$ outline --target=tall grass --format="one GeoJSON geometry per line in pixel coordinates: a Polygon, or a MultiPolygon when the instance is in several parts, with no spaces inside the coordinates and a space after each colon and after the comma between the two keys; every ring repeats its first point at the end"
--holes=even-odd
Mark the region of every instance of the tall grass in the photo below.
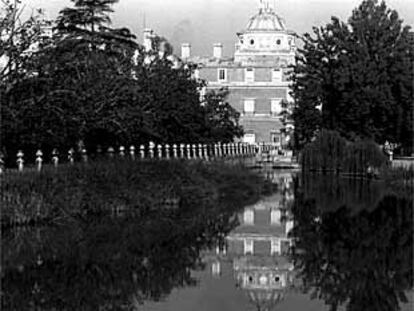
{"type": "Polygon", "coordinates": [[[255,199],[261,190],[262,178],[240,165],[231,165],[218,162],[210,163],[173,161],[153,161],[103,160],[85,164],[77,164],[73,166],[63,166],[58,169],[48,168],[40,172],[33,171],[3,175],[2,188],[0,199],[3,227],[14,224],[22,224],[44,222],[48,223],[66,221],[70,219],[84,219],[92,215],[108,214],[121,211],[140,213],[155,209],[173,206],[183,208],[196,202],[199,207],[211,206],[211,202],[222,200],[227,200],[233,204],[238,204],[255,199]]]}

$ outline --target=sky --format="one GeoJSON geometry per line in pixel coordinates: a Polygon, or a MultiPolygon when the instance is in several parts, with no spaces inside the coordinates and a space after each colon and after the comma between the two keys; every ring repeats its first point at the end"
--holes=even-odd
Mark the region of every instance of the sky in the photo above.
{"type": "MultiPolygon", "coordinates": [[[[192,47],[192,55],[198,55],[203,56],[212,55],[213,43],[220,43],[224,44],[224,54],[230,56],[233,52],[236,39],[236,32],[244,29],[250,17],[257,12],[259,5],[259,0],[121,0],[114,7],[114,13],[112,17],[113,26],[120,27],[128,27],[141,41],[144,26],[154,29],[158,34],[167,38],[173,45],[178,55],[181,43],[190,43],[192,47]]],[[[329,22],[332,15],[345,20],[349,17],[353,9],[357,7],[362,0],[269,0],[270,5],[274,7],[278,15],[285,19],[288,28],[300,34],[311,32],[313,26],[321,26],[329,22]]],[[[55,18],[60,9],[71,5],[71,0],[22,0],[27,12],[37,8],[44,8],[50,18],[55,18]]],[[[387,0],[386,2],[389,7],[396,10],[407,25],[414,26],[414,0],[387,0]]]]}

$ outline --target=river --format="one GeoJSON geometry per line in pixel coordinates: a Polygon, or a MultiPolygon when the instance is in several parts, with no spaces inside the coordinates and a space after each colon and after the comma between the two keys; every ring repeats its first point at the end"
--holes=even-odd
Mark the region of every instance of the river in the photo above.
{"type": "Polygon", "coordinates": [[[381,181],[359,180],[316,175],[304,176],[287,171],[264,171],[264,175],[274,183],[276,191],[253,205],[241,206],[237,212],[229,212],[224,206],[214,213],[189,208],[166,211],[162,213],[137,217],[124,216],[110,217],[89,222],[75,222],[45,227],[15,229],[2,232],[2,310],[178,310],[182,311],[285,310],[412,310],[413,294],[413,195],[388,186],[381,181]]]}

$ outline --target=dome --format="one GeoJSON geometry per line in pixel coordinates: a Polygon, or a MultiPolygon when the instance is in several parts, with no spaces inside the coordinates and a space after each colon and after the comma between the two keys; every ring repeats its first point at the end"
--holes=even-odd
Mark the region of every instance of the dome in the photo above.
{"type": "Polygon", "coordinates": [[[286,29],[284,22],[272,9],[268,8],[264,9],[260,9],[259,12],[250,19],[247,25],[247,32],[260,31],[285,31],[286,29]]]}

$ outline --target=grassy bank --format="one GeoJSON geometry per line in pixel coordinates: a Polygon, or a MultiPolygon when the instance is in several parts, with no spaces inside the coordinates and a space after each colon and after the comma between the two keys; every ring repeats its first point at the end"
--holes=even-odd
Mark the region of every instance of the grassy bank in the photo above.
{"type": "Polygon", "coordinates": [[[2,228],[18,224],[51,223],[58,223],[73,219],[86,219],[90,216],[118,213],[129,213],[140,214],[159,209],[185,209],[197,203],[198,208],[209,208],[216,203],[226,201],[229,206],[238,206],[255,201],[263,190],[264,182],[259,176],[240,165],[231,165],[218,162],[209,163],[178,161],[148,161],[142,162],[110,160],[72,166],[46,169],[41,172],[32,172],[4,175],[2,182],[2,193],[0,201],[2,208],[2,228]]]}

